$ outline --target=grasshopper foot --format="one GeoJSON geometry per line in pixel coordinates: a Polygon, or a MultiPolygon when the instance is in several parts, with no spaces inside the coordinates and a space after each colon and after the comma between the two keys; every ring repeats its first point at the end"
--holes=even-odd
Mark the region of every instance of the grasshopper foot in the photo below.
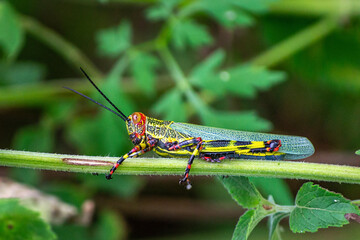
{"type": "Polygon", "coordinates": [[[186,177],[182,178],[184,179],[180,179],[179,184],[181,185],[186,182],[186,189],[189,190],[193,187],[192,186],[188,178],[186,177]]]}
{"type": "Polygon", "coordinates": [[[111,174],[107,174],[106,177],[107,180],[111,180],[112,179],[111,174]]]}

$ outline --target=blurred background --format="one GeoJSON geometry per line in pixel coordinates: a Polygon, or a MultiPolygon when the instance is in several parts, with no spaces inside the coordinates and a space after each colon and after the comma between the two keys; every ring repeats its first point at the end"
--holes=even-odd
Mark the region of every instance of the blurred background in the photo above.
{"type": "MultiPolygon", "coordinates": [[[[126,115],[139,110],[147,115],[161,119],[235,129],[305,136],[313,142],[317,153],[306,161],[359,166],[359,158],[354,153],[360,146],[360,4],[358,0],[298,0],[209,1],[151,0],[124,1],[118,0],[54,0],[14,0],[0,2],[0,148],[53,153],[120,156],[132,148],[124,124],[115,116],[63,88],[68,86],[103,102],[81,73],[79,67],[83,68],[126,115]]],[[[14,188],[14,192],[24,192],[41,199],[38,208],[51,207],[42,210],[59,239],[230,239],[239,216],[245,211],[233,201],[221,184],[211,177],[192,177],[195,186],[190,192],[178,185],[178,176],[116,176],[110,183],[102,176],[0,167],[1,188],[14,188]],[[51,196],[58,196],[55,203],[50,201],[51,196]]],[[[297,190],[305,181],[252,178],[254,182],[265,196],[272,194],[278,204],[292,205],[297,190]]],[[[296,234],[290,233],[287,220],[282,223],[285,239],[355,239],[360,236],[360,231],[355,223],[339,228],[326,229],[313,234],[296,234]]],[[[360,187],[356,185],[321,182],[321,186],[340,193],[350,199],[359,199],[360,187]]],[[[262,222],[249,239],[267,239],[266,222],[262,222]]]]}

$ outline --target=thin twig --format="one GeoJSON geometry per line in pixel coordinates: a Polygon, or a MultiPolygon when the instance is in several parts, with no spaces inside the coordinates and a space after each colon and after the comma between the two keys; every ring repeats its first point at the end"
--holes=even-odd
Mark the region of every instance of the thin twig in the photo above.
{"type": "Polygon", "coordinates": [[[262,54],[253,59],[250,63],[256,65],[271,67],[275,65],[302,50],[317,41],[323,38],[336,29],[339,25],[339,16],[330,16],[324,18],[312,25],[304,29],[281,42],[262,54]]]}

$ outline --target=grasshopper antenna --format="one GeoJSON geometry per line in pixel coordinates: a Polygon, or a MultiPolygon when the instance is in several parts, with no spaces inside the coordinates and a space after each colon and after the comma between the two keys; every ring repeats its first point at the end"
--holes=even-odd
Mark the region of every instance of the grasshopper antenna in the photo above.
{"type": "Polygon", "coordinates": [[[86,77],[90,82],[104,98],[117,110],[117,112],[123,116],[122,119],[124,119],[125,122],[127,118],[127,116],[118,109],[107,97],[97,86],[90,78],[84,70],[80,67],[80,69],[86,77]]]}
{"type": "Polygon", "coordinates": [[[126,118],[118,113],[107,107],[91,98],[73,89],[66,87],[64,87],[64,88],[69,90],[85,98],[106,109],[115,114],[125,121],[127,121],[127,118],[126,118]]]}

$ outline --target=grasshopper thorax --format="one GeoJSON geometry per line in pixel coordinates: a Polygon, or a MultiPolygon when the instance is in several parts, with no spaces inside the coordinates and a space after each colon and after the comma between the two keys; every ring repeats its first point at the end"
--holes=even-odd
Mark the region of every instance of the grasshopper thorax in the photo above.
{"type": "Polygon", "coordinates": [[[135,145],[139,144],[144,136],[145,136],[146,122],[147,117],[142,113],[138,112],[134,112],[134,113],[130,115],[127,119],[126,124],[128,133],[131,140],[135,145]]]}

